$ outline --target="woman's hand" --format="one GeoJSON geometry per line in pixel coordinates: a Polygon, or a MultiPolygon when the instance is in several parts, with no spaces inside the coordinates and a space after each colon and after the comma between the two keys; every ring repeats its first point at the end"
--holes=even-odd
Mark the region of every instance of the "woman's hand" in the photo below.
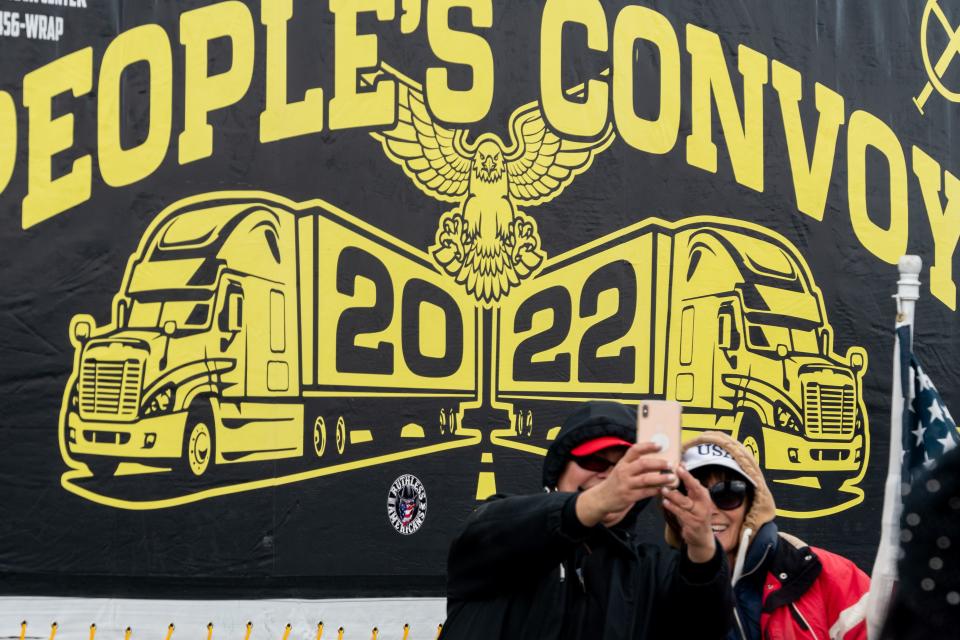
{"type": "Polygon", "coordinates": [[[701,563],[709,561],[715,555],[717,542],[712,530],[711,519],[714,508],[710,495],[706,488],[684,468],[680,467],[677,471],[678,476],[686,489],[687,495],[683,495],[678,489],[662,488],[664,508],[674,515],[681,528],[681,536],[687,547],[687,556],[692,562],[701,563]]]}

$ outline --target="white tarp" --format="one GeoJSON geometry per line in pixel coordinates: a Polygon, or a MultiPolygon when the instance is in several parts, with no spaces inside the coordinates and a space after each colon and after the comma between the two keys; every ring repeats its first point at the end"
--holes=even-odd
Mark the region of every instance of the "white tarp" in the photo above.
{"type": "Polygon", "coordinates": [[[95,640],[124,640],[126,627],[131,627],[130,640],[166,640],[169,623],[176,625],[171,640],[208,640],[208,623],[213,623],[211,640],[245,640],[247,622],[253,623],[249,640],[283,640],[287,623],[292,627],[286,640],[317,640],[318,623],[323,622],[322,640],[337,640],[339,627],[344,629],[343,640],[369,640],[375,626],[378,630],[377,640],[402,640],[404,624],[409,624],[408,640],[434,640],[438,625],[445,619],[445,600],[441,598],[401,598],[304,600],[288,599],[266,600],[218,600],[196,601],[94,598],[3,597],[0,601],[0,640],[20,637],[22,620],[27,622],[26,636],[27,640],[50,640],[52,623],[58,623],[55,640],[90,640],[90,624],[97,623],[95,640]]]}

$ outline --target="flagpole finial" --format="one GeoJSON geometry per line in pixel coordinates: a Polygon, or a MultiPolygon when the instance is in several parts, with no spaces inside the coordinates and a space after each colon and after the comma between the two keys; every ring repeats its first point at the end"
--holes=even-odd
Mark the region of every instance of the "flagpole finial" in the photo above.
{"type": "Polygon", "coordinates": [[[899,271],[902,276],[909,274],[919,276],[922,269],[922,260],[920,256],[914,255],[903,255],[898,262],[898,267],[899,271]]]}
{"type": "Polygon", "coordinates": [[[916,255],[904,255],[899,259],[898,264],[899,273],[898,288],[896,296],[898,307],[898,322],[907,322],[912,324],[913,318],[913,312],[912,307],[908,310],[904,308],[903,303],[908,302],[914,302],[920,298],[920,273],[922,269],[922,259],[916,255]]]}

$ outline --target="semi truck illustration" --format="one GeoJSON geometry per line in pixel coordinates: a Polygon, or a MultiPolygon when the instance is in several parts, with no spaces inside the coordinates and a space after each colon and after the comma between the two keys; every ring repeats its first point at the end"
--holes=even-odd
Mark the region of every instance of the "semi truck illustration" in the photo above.
{"type": "Polygon", "coordinates": [[[69,328],[76,355],[61,410],[61,451],[68,466],[111,477],[123,461],[181,470],[188,477],[207,475],[215,464],[299,457],[317,466],[423,447],[455,431],[459,403],[476,397],[475,310],[423,254],[321,201],[299,204],[261,192],[227,192],[201,195],[178,202],[157,216],[130,258],[108,321],[99,327],[91,315],[76,314],[69,328]],[[399,408],[390,407],[390,398],[403,398],[399,408]]]}
{"type": "Polygon", "coordinates": [[[682,402],[685,437],[706,429],[720,429],[736,436],[768,471],[780,478],[824,489],[860,482],[867,464],[869,429],[861,385],[868,361],[864,348],[852,345],[842,357],[834,351],[834,331],[828,320],[821,294],[799,252],[784,238],[757,225],[704,215],[675,224],[651,219],[551,259],[527,290],[501,304],[498,316],[497,400],[515,406],[514,424],[517,435],[543,433],[561,422],[571,403],[593,398],[610,398],[630,402],[655,396],[682,402]]]}

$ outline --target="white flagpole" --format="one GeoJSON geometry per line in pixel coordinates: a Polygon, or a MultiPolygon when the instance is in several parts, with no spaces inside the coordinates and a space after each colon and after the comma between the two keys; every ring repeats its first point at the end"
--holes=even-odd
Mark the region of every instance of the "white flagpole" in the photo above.
{"type": "MultiPolygon", "coordinates": [[[[900,531],[899,524],[901,511],[902,419],[904,400],[901,387],[900,352],[899,340],[895,339],[894,344],[888,468],[883,504],[881,537],[871,577],[871,588],[868,602],[867,623],[869,640],[879,639],[894,585],[897,579],[896,570],[900,531]]],[[[919,276],[923,263],[919,256],[908,255],[901,257],[898,264],[899,270],[898,292],[894,297],[897,302],[896,328],[909,326],[912,339],[916,301],[919,297],[920,281],[919,276]]]]}

